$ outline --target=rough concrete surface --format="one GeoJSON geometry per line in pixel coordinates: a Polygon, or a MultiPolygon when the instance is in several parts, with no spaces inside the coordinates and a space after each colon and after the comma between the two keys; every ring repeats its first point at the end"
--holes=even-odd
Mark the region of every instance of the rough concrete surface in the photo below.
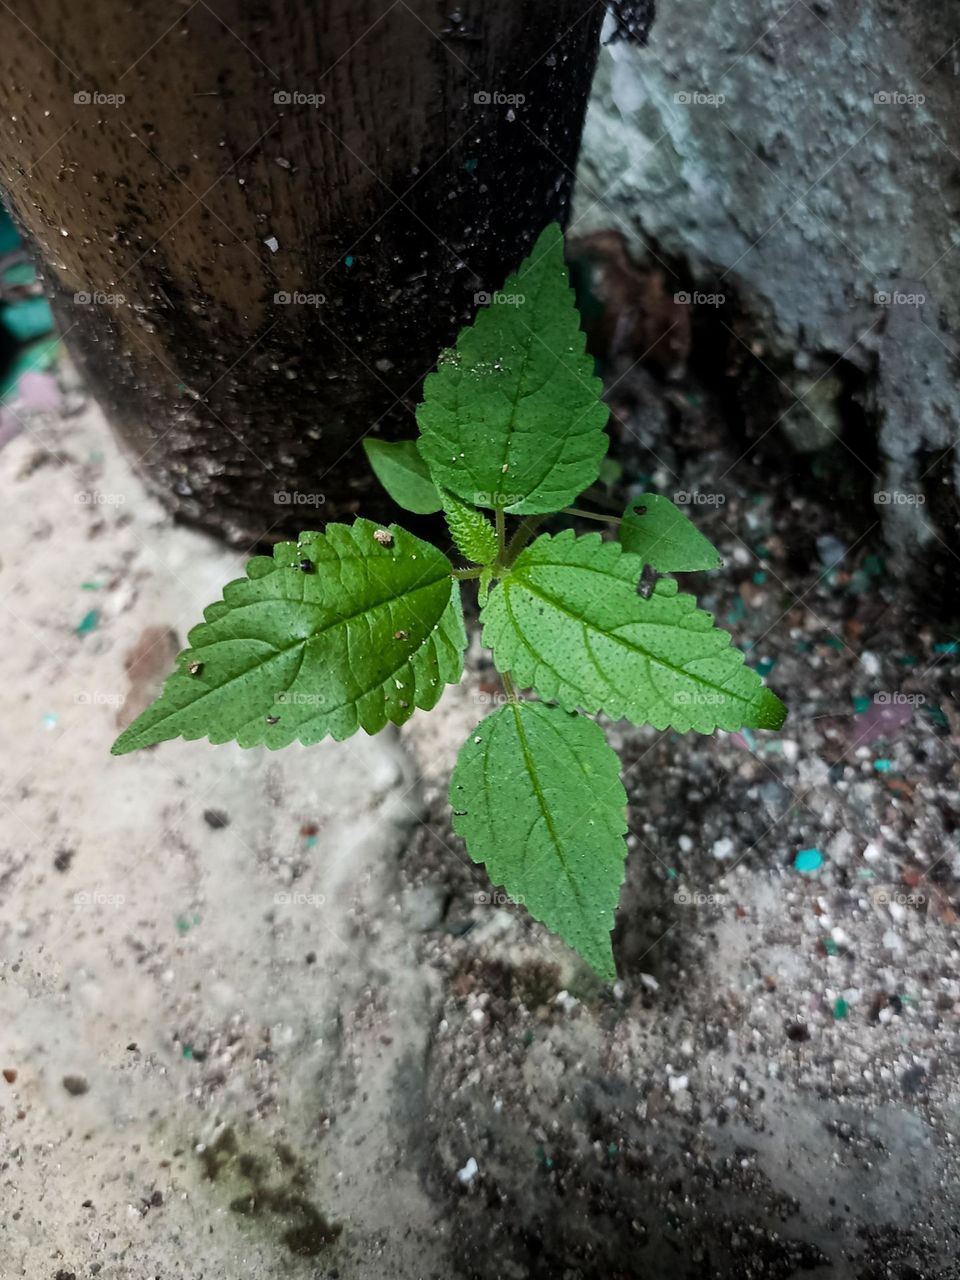
{"type": "Polygon", "coordinates": [[[181,1277],[310,1275],[325,1242],[324,1219],[336,1224],[341,1275],[383,1276],[382,1242],[390,1239],[391,1269],[406,1275],[439,1256],[434,1212],[414,1175],[397,1169],[395,1074],[423,1054],[428,976],[416,963],[398,911],[396,856],[417,810],[416,777],[392,734],[274,754],[196,744],[118,759],[108,755],[118,719],[170,665],[180,639],[243,561],[201,535],[174,526],[133,477],[96,408],[66,420],[38,419],[0,454],[2,509],[3,716],[0,869],[0,1169],[0,1277],[181,1277]],[[96,628],[77,636],[75,628],[96,608],[96,628]],[[124,666],[136,650],[139,686],[124,666]]]}
{"type": "MultiPolygon", "coordinates": [[[[955,539],[960,481],[957,330],[960,319],[957,162],[960,155],[960,30],[951,0],[911,7],[885,0],[786,0],[776,5],[750,0],[721,5],[676,0],[661,5],[646,47],[610,42],[601,57],[583,140],[573,218],[578,232],[617,226],[643,260],[663,266],[672,289],[727,298],[714,341],[752,375],[741,384],[743,413],[756,415],[755,378],[767,383],[776,398],[757,430],[778,427],[800,450],[821,449],[862,414],[882,460],[874,489],[926,496],[926,501],[888,501],[883,516],[904,567],[920,548],[937,553],[937,539],[955,539]]],[[[850,466],[870,465],[870,457],[854,446],[850,466]]]]}
{"type": "Polygon", "coordinates": [[[697,738],[608,725],[630,795],[630,861],[614,939],[620,982],[600,988],[573,955],[487,882],[450,831],[445,787],[459,744],[499,696],[491,669],[473,642],[466,682],[400,734],[274,754],[178,741],[118,760],[107,755],[117,724],[170,666],[176,643],[241,561],[197,534],[173,526],[131,476],[97,410],[35,419],[0,452],[4,726],[0,802],[0,1276],[33,1280],[171,1280],[432,1278],[786,1277],[810,1270],[858,1280],[931,1280],[956,1274],[960,982],[957,937],[960,714],[954,702],[956,663],[943,623],[913,616],[892,584],[877,575],[875,546],[844,526],[843,509],[784,487],[759,499],[741,489],[730,446],[700,424],[686,434],[716,441],[691,459],[660,438],[657,483],[699,492],[724,474],[723,494],[695,516],[725,555],[727,569],[697,578],[702,599],[771,670],[770,681],[792,707],[783,734],[697,738]],[[812,877],[793,865],[801,848],[818,847],[824,863],[812,877]]]}

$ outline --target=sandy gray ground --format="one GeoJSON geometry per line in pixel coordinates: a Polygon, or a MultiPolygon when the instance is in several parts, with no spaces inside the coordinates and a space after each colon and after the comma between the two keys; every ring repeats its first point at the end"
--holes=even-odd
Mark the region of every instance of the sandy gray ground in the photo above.
{"type": "Polygon", "coordinates": [[[957,877],[957,722],[942,629],[918,626],[880,586],[850,594],[867,542],[836,573],[815,562],[792,568],[781,526],[822,533],[832,515],[795,498],[757,503],[728,482],[728,502],[703,514],[730,567],[699,587],[741,641],[753,636],[793,714],[783,734],[758,741],[690,739],[613,727],[631,798],[631,859],[615,942],[621,982],[601,989],[561,945],[496,895],[450,832],[443,792],[459,743],[497,695],[476,648],[467,683],[401,735],[273,754],[174,742],[118,761],[107,754],[117,723],[170,665],[174,646],[241,561],[197,534],[173,527],[133,478],[93,408],[68,419],[36,419],[0,453],[3,714],[0,873],[0,1277],[121,1280],[304,1277],[787,1277],[806,1270],[858,1278],[956,1275],[958,1050],[957,877]],[[913,714],[885,737],[857,742],[852,697],[923,693],[940,715],[913,714]],[[792,863],[805,846],[823,851],[821,871],[803,877],[792,863]],[[100,610],[94,628],[75,634],[91,609],[100,610]]]}

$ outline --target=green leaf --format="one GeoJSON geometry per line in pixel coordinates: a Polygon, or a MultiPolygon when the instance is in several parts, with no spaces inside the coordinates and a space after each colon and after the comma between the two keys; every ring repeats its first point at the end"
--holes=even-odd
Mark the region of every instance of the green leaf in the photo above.
{"type": "Polygon", "coordinates": [[[469,560],[483,566],[492,565],[497,556],[498,548],[496,531],[487,518],[474,508],[463,503],[451,493],[443,493],[443,508],[451,536],[460,552],[469,560]]]}
{"type": "Polygon", "coordinates": [[[415,440],[392,443],[376,439],[363,439],[363,446],[375,475],[389,495],[400,507],[417,514],[433,514],[442,508],[441,498],[415,440]]]}
{"type": "Polygon", "coordinates": [[[571,710],[576,707],[662,728],[709,733],[716,728],[732,731],[743,727],[778,729],[787,715],[784,706],[743,663],[743,655],[730,645],[730,635],[714,626],[712,615],[697,608],[693,596],[678,593],[674,579],[660,579],[650,599],[641,598],[635,589],[643,567],[639,557],[624,552],[617,542],[602,542],[598,533],[575,538],[570,529],[557,536],[542,535],[522,552],[506,577],[492,590],[482,613],[484,643],[493,649],[496,668],[511,671],[516,681],[571,710]]]}
{"type": "Polygon", "coordinates": [[[246,567],[247,577],[227,584],[221,601],[205,609],[205,620],[188,634],[189,645],[158,699],[121,734],[112,748],[115,755],[177,737],[280,748],[296,740],[311,745],[329,734],[340,741],[360,729],[374,734],[388,722],[404,723],[416,707],[428,709],[436,705],[445,684],[459,681],[466,642],[459,591],[447,559],[436,549],[394,525],[385,530],[362,518],[350,526],[330,523],[324,533],[304,532],[297,543],[278,544],[271,557],[254,557],[246,567]]]}
{"type": "Polygon", "coordinates": [[[619,762],[596,723],[541,703],[509,703],[482,721],[460,751],[449,792],[455,831],[464,838],[472,860],[484,863],[489,876],[534,916],[576,949],[601,977],[612,982],[616,976],[609,936],[624,874],[626,796],[619,777],[619,762]]]}
{"type": "Polygon", "coordinates": [[[625,551],[637,554],[656,571],[666,573],[713,569],[720,567],[723,562],[719,553],[683,512],[664,496],[645,493],[627,506],[620,527],[620,541],[625,551]]]}
{"type": "Polygon", "coordinates": [[[542,232],[530,256],[458,338],[456,348],[442,353],[437,371],[427,377],[417,416],[422,435],[419,447],[437,484],[476,506],[501,507],[514,514],[555,512],[572,501],[595,480],[608,444],[604,429],[609,412],[600,399],[602,385],[593,372],[593,359],[585,354],[585,341],[563,257],[563,235],[553,223],[542,232]]]}

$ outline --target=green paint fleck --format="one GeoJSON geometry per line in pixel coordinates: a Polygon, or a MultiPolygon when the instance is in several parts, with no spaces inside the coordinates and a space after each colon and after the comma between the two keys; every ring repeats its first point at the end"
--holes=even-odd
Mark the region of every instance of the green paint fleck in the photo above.
{"type": "Polygon", "coordinates": [[[95,581],[86,581],[81,584],[81,589],[85,591],[95,591],[101,589],[102,583],[95,581]]]}
{"type": "Polygon", "coordinates": [[[827,935],[822,941],[824,949],[828,956],[836,956],[838,952],[837,944],[833,938],[827,935]]]}
{"type": "Polygon", "coordinates": [[[833,1015],[836,1020],[840,1020],[845,1019],[849,1011],[849,1007],[847,1002],[842,997],[838,997],[835,1002],[833,1008],[833,1015]]]}
{"type": "Polygon", "coordinates": [[[75,629],[75,635],[82,636],[91,633],[96,629],[99,621],[100,614],[98,609],[92,609],[86,613],[75,629]]]}
{"type": "Polygon", "coordinates": [[[891,772],[894,768],[894,762],[885,758],[880,758],[874,761],[874,768],[877,772],[884,773],[891,772]]]}
{"type": "Polygon", "coordinates": [[[746,607],[744,601],[738,597],[727,615],[726,620],[729,625],[735,624],[741,620],[746,614],[746,607]]]}
{"type": "Polygon", "coordinates": [[[763,571],[756,571],[753,576],[753,583],[756,585],[763,585],[767,580],[767,573],[763,571]]]}
{"type": "Polygon", "coordinates": [[[853,699],[853,705],[855,712],[862,713],[868,710],[872,704],[872,698],[864,696],[858,696],[853,699]]]}
{"type": "Polygon", "coordinates": [[[353,255],[349,254],[344,257],[344,264],[347,269],[351,268],[354,263],[354,259],[353,255]]]}
{"type": "Polygon", "coordinates": [[[189,1060],[193,1060],[193,1049],[192,1045],[183,1045],[182,1054],[183,1059],[189,1060]]]}
{"type": "Polygon", "coordinates": [[[794,859],[794,868],[802,874],[812,874],[817,872],[823,864],[824,859],[822,854],[816,847],[799,850],[794,859]]]}

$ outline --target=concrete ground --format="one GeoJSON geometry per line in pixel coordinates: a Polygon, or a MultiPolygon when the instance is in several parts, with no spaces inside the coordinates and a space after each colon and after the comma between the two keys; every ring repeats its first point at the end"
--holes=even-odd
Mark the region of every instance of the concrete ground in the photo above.
{"type": "Polygon", "coordinates": [[[397,854],[418,811],[416,775],[394,734],[274,753],[182,743],[120,759],[109,756],[111,740],[169,668],[179,642],[243,559],[167,519],[121,458],[99,411],[91,405],[76,417],[38,417],[0,453],[3,645],[0,654],[3,712],[0,871],[0,1277],[280,1276],[291,1266],[285,1235],[306,1260],[329,1246],[324,1221],[334,1222],[353,1276],[382,1276],[381,1247],[388,1238],[396,1273],[413,1274],[442,1255],[435,1212],[414,1174],[396,1170],[389,1134],[396,1109],[390,1092],[398,1064],[425,1044],[427,978],[416,962],[398,912],[397,854]]]}
{"type": "MultiPolygon", "coordinates": [[[[228,1280],[413,1278],[786,1277],[810,1270],[861,1280],[955,1275],[960,988],[956,964],[958,718],[938,631],[916,626],[889,596],[851,595],[854,576],[791,566],[810,529],[832,528],[829,497],[815,510],[799,498],[765,506],[736,492],[707,518],[731,569],[710,579],[708,606],[757,635],[792,714],[781,737],[697,739],[612,726],[631,800],[630,864],[615,939],[620,982],[601,989],[554,938],[499,898],[450,832],[444,790],[459,743],[495,702],[495,684],[474,645],[464,685],[402,732],[274,754],[179,741],[115,760],[108,751],[118,727],[148,699],[200,611],[240,569],[242,558],[169,521],[136,480],[95,407],[37,414],[0,451],[0,588],[3,736],[0,742],[0,1273],[3,1280],[228,1280]],[[901,717],[891,738],[850,737],[850,698],[878,688],[921,688],[940,716],[901,717]],[[765,585],[733,531],[765,538],[765,585]],[[796,872],[795,853],[819,847],[824,864],[812,879],[796,872]],[[896,662],[904,648],[926,653],[909,686],[896,662]]],[[[704,475],[725,473],[722,460],[704,452],[704,475]]]]}

